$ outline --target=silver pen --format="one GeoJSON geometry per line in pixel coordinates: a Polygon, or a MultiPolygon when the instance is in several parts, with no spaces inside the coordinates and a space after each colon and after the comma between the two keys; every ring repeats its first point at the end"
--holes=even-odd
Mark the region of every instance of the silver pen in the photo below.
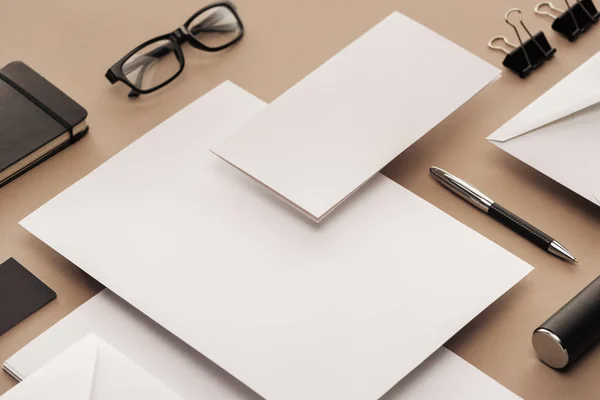
{"type": "Polygon", "coordinates": [[[576,258],[562,245],[551,237],[501,206],[467,182],[456,177],[440,168],[432,166],[430,172],[441,184],[471,204],[527,239],[541,248],[558,257],[571,262],[577,262],[576,258]]]}

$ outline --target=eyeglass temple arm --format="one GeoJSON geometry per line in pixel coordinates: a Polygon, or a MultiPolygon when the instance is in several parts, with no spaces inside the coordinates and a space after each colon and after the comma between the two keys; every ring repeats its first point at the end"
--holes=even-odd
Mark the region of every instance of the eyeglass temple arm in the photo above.
{"type": "MultiPolygon", "coordinates": [[[[136,87],[140,87],[142,84],[143,76],[147,68],[153,63],[157,61],[157,59],[151,59],[149,60],[145,60],[149,62],[147,62],[142,65],[141,66],[139,71],[136,77],[135,84],[136,87]]],[[[140,93],[137,90],[133,89],[128,93],[128,97],[132,98],[135,97],[139,97],[140,93]]]]}

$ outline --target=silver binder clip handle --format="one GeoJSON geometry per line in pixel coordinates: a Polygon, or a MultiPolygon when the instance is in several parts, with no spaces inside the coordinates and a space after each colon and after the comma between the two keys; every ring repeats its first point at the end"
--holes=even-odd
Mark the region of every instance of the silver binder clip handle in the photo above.
{"type": "Polygon", "coordinates": [[[511,42],[504,36],[496,36],[492,38],[491,38],[489,42],[488,43],[488,47],[494,50],[498,50],[503,52],[509,55],[510,51],[506,49],[506,48],[499,45],[494,44],[494,42],[498,41],[502,41],[505,45],[509,47],[513,50],[517,48],[517,45],[516,45],[511,42]]]}
{"type": "Polygon", "coordinates": [[[565,13],[565,11],[555,6],[552,2],[548,1],[544,1],[535,5],[534,12],[539,15],[544,15],[556,20],[560,15],[565,13]],[[544,10],[544,8],[549,8],[549,10],[544,10]],[[554,14],[558,12],[558,15],[554,14]]]}

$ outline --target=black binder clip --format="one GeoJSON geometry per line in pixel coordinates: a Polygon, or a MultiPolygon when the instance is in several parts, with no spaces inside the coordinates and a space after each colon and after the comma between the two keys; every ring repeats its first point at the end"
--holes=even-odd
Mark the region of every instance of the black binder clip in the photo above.
{"type": "Polygon", "coordinates": [[[503,62],[504,66],[510,69],[522,78],[526,77],[535,69],[540,67],[547,60],[551,59],[554,55],[556,51],[549,43],[544,33],[540,31],[536,34],[532,35],[524,23],[522,13],[519,9],[514,8],[509,10],[505,16],[505,22],[513,28],[519,41],[520,46],[513,44],[504,36],[496,36],[489,41],[488,45],[491,49],[503,51],[507,54],[503,62]],[[509,16],[514,13],[518,13],[521,25],[530,38],[523,42],[516,25],[509,21],[509,16]],[[510,51],[493,43],[501,39],[511,50],[510,51]]]}
{"type": "Polygon", "coordinates": [[[570,5],[569,0],[565,0],[567,11],[563,10],[557,7],[550,1],[545,1],[537,4],[534,9],[536,14],[548,16],[554,19],[552,26],[553,29],[566,37],[569,41],[573,42],[600,19],[600,15],[592,0],[577,0],[573,6],[570,5]],[[548,10],[543,9],[548,8],[548,10]]]}

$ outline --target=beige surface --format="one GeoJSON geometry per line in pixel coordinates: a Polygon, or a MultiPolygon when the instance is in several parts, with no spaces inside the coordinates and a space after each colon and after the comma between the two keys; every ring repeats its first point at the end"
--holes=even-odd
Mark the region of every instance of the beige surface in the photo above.
{"type": "MultiPolygon", "coordinates": [[[[533,15],[534,0],[500,1],[462,0],[457,1],[309,0],[239,0],[238,5],[248,33],[237,47],[219,54],[208,54],[186,47],[186,69],[179,79],[156,94],[130,101],[123,85],[110,86],[103,76],[107,68],[127,51],[147,39],[174,29],[204,4],[189,0],[82,1],[68,0],[40,1],[0,0],[0,66],[14,60],[23,60],[88,108],[91,131],[85,139],[0,190],[0,261],[13,256],[59,293],[58,299],[7,333],[0,337],[0,363],[101,289],[100,285],[20,227],[18,221],[153,127],[227,78],[269,102],[328,58],[395,9],[402,12],[500,67],[504,54],[487,49],[486,44],[491,35],[502,34],[513,35],[503,20],[504,11],[518,4],[533,31],[543,28],[558,51],[554,59],[524,82],[507,72],[505,77],[471,101],[391,163],[385,171],[388,176],[532,264],[536,270],[472,322],[448,343],[452,350],[525,399],[595,399],[600,388],[600,349],[592,351],[567,373],[558,373],[542,365],[535,357],[529,340],[533,329],[600,273],[600,209],[506,154],[485,140],[487,135],[599,49],[600,28],[594,28],[573,44],[559,37],[549,28],[549,20],[533,15]],[[449,193],[430,178],[427,169],[432,163],[472,182],[497,201],[562,241],[581,261],[575,268],[545,253],[449,193]]],[[[0,374],[0,394],[15,384],[7,374],[0,374]]]]}

